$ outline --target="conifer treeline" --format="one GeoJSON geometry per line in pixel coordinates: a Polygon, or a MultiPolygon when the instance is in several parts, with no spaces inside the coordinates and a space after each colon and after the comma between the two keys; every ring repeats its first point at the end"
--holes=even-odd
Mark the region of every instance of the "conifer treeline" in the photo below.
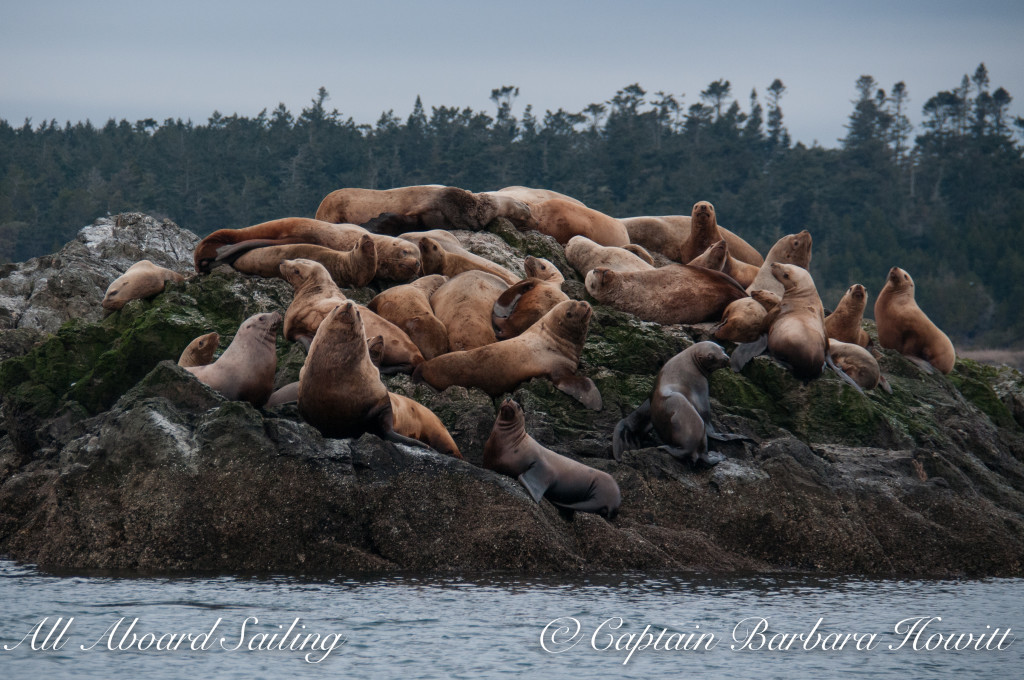
{"type": "Polygon", "coordinates": [[[131,210],[166,216],[202,235],[222,227],[241,227],[284,216],[312,216],[323,196],[339,187],[385,188],[434,182],[479,191],[519,184],[559,190],[613,216],[688,214],[695,200],[712,200],[721,221],[764,252],[782,235],[808,228],[815,239],[812,270],[826,306],[834,305],[850,283],[864,283],[871,295],[868,313],[890,267],[898,264],[915,276],[920,306],[956,340],[999,345],[1024,341],[1024,160],[1019,139],[1024,120],[1009,118],[1010,93],[991,87],[984,64],[955,87],[926,99],[922,127],[915,131],[907,119],[910,96],[903,82],[884,92],[871,76],[861,76],[840,149],[792,145],[780,105],[787,89],[779,79],[741,104],[727,80],[713,81],[691,105],[664,91],[650,94],[636,83],[579,112],[547,111],[541,116],[527,106],[519,119],[511,113],[519,89],[508,85],[491,91],[496,114],[443,106],[426,111],[419,99],[405,121],[388,111],[373,125],[360,125],[329,108],[324,88],[296,118],[283,105],[252,118],[214,113],[205,125],[180,120],[65,124],[11,125],[0,119],[0,261],[25,259],[57,249],[97,216],[131,210]]]}

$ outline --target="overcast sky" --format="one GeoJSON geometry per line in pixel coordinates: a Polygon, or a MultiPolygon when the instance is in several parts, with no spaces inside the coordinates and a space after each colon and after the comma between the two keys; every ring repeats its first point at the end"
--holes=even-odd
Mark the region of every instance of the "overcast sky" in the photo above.
{"type": "Polygon", "coordinates": [[[54,118],[60,122],[183,118],[204,124],[214,110],[251,117],[282,102],[296,115],[324,85],[331,95],[327,105],[359,123],[374,123],[389,108],[404,120],[419,94],[426,108],[445,105],[495,112],[488,96],[493,88],[515,84],[521,91],[512,111],[519,117],[528,103],[541,118],[546,109],[579,112],[590,103],[607,101],[622,87],[637,82],[652,96],[658,90],[681,96],[685,107],[698,102],[700,91],[717,78],[727,79],[745,111],[752,87],[762,96],[775,77],[788,87],[781,104],[793,140],[832,146],[842,137],[859,75],[871,74],[886,91],[902,79],[909,90],[912,122],[919,124],[922,104],[940,90],[952,89],[984,61],[993,87],[1003,86],[1015,97],[1010,113],[1024,116],[1024,0],[902,0],[837,2],[792,0],[675,2],[670,0],[597,0],[562,2],[558,0],[309,1],[120,1],[5,0],[0,22],[0,117],[17,126],[30,117],[34,124],[54,118]]]}

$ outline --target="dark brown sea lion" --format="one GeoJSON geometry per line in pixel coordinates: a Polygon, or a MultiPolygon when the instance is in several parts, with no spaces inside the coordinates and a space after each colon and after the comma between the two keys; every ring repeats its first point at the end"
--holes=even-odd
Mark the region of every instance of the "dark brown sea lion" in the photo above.
{"type": "Polygon", "coordinates": [[[390,288],[380,293],[368,303],[367,307],[374,312],[404,331],[420,350],[426,360],[449,352],[448,330],[445,325],[434,313],[430,303],[430,296],[447,281],[446,277],[439,275],[429,275],[409,283],[390,288]]]}
{"type": "MultiPolygon", "coordinates": [[[[640,245],[651,251],[660,253],[678,262],[683,263],[680,250],[689,237],[691,228],[691,216],[645,216],[625,218],[620,219],[626,227],[632,242],[640,245]]],[[[740,237],[728,229],[718,225],[719,235],[727,242],[730,255],[736,259],[759,267],[765,260],[757,250],[740,237]]]]}
{"type": "Polygon", "coordinates": [[[281,314],[274,312],[253,315],[244,321],[224,353],[212,364],[185,368],[199,379],[231,400],[247,401],[257,407],[263,407],[272,393],[277,363],[275,338],[281,323],[281,314]]]}
{"type": "Polygon", "coordinates": [[[302,243],[319,245],[340,251],[348,251],[356,247],[361,237],[369,233],[373,239],[377,252],[378,277],[398,281],[406,281],[419,274],[419,249],[404,240],[372,233],[354,224],[336,224],[312,219],[291,217],[275,220],[240,229],[223,229],[213,232],[199,243],[194,254],[196,272],[205,273],[217,264],[217,258],[230,258],[235,250],[250,250],[255,246],[269,246],[302,243]]]}
{"type": "Polygon", "coordinates": [[[479,263],[480,258],[474,259],[457,252],[451,252],[447,250],[437,241],[428,237],[424,237],[419,240],[419,245],[421,256],[421,266],[424,275],[440,274],[450,278],[467,271],[477,270],[484,271],[499,277],[509,285],[513,284],[521,280],[519,276],[502,266],[488,261],[484,264],[479,263]]]}
{"type": "Polygon", "coordinates": [[[544,497],[555,505],[569,510],[596,513],[611,520],[617,514],[621,501],[621,492],[615,480],[608,474],[556,453],[542,446],[526,432],[524,414],[518,403],[507,398],[502,404],[490,435],[484,446],[483,467],[519,480],[537,503],[544,497]]]}
{"type": "Polygon", "coordinates": [[[635,315],[642,320],[664,324],[697,323],[718,318],[730,302],[747,296],[742,287],[723,273],[699,267],[675,264],[648,271],[617,272],[601,267],[587,273],[585,284],[587,292],[600,302],[635,315]]]}
{"type": "MultiPolygon", "coordinates": [[[[324,267],[315,261],[301,260],[287,260],[281,264],[281,274],[294,288],[294,297],[286,312],[284,320],[284,334],[286,339],[309,345],[326,315],[347,299],[331,278],[324,267]]],[[[384,340],[384,347],[380,370],[386,372],[409,372],[423,360],[423,355],[407,334],[398,327],[365,307],[360,307],[361,325],[365,327],[370,338],[380,335],[384,340]]]]}
{"type": "Polygon", "coordinates": [[[874,312],[880,345],[885,348],[894,349],[911,359],[927,370],[929,365],[946,375],[953,370],[956,357],[954,347],[947,335],[938,328],[917,305],[915,298],[915,288],[913,280],[907,272],[894,266],[889,272],[886,282],[875,303],[874,312]]]}
{"type": "Polygon", "coordinates": [[[207,365],[212,363],[214,354],[218,348],[220,336],[217,332],[212,332],[195,338],[182,353],[178,361],[178,365],[184,367],[191,367],[207,365]]]}
{"type": "Polygon", "coordinates": [[[528,206],[511,196],[488,193],[477,194],[455,187],[432,185],[421,185],[382,190],[347,188],[334,191],[324,198],[316,212],[316,219],[330,222],[361,224],[377,232],[398,233],[419,227],[430,229],[462,229],[479,231],[497,217],[505,217],[521,228],[531,228],[533,220],[528,206]]]}
{"type": "Polygon", "coordinates": [[[828,337],[847,343],[851,343],[867,348],[870,339],[867,333],[862,327],[863,312],[866,306],[867,296],[864,286],[860,284],[854,284],[846,292],[834,311],[825,318],[825,327],[828,337]]]}
{"type": "Polygon", "coordinates": [[[509,286],[499,277],[480,271],[468,271],[450,279],[431,295],[430,302],[435,314],[444,324],[448,332],[450,352],[474,349],[497,341],[492,323],[493,306],[499,297],[509,286]]]}
{"type": "Polygon", "coordinates": [[[576,398],[589,408],[596,410],[601,408],[600,394],[591,379],[576,375],[582,349],[589,327],[592,310],[589,303],[569,300],[559,304],[540,320],[517,337],[467,351],[452,352],[425,362],[418,367],[413,375],[413,380],[426,382],[438,390],[443,390],[452,385],[480,388],[495,397],[513,390],[521,383],[535,377],[548,377],[558,389],[576,398]]]}
{"type": "Polygon", "coordinates": [[[492,322],[497,340],[504,340],[517,336],[540,319],[558,304],[570,298],[563,292],[559,284],[535,278],[528,278],[511,286],[498,297],[492,309],[492,322]]]}
{"type": "Polygon", "coordinates": [[[792,234],[782,237],[771,249],[753,282],[747,286],[747,292],[751,293],[755,290],[767,290],[783,297],[784,289],[781,283],[775,278],[771,267],[775,263],[795,265],[807,270],[811,257],[812,239],[809,231],[805,230],[797,234],[792,234]]]}
{"type": "Polygon", "coordinates": [[[652,265],[632,252],[620,247],[610,247],[599,244],[585,236],[574,236],[566,244],[564,250],[566,259],[580,275],[585,276],[592,270],[601,267],[620,272],[637,271],[651,271],[655,269],[652,265]]]}
{"type": "Polygon", "coordinates": [[[147,259],[135,263],[109,285],[101,304],[104,309],[112,311],[119,310],[130,301],[152,297],[164,291],[166,281],[184,282],[184,276],[179,273],[157,265],[147,259]]]}
{"type": "Polygon", "coordinates": [[[566,244],[573,236],[580,235],[585,236],[595,242],[607,246],[624,246],[630,243],[629,236],[624,225],[618,220],[605,214],[582,205],[562,199],[554,198],[530,207],[537,224],[536,230],[553,237],[561,244],[566,244]]]}
{"type": "Polygon", "coordinates": [[[352,250],[340,251],[322,246],[310,244],[296,244],[260,247],[245,251],[236,249],[230,257],[218,259],[230,265],[235,269],[243,273],[269,278],[280,278],[280,265],[284,260],[304,259],[318,262],[325,267],[337,285],[343,287],[362,287],[368,285],[375,277],[377,270],[377,254],[376,245],[371,234],[363,234],[352,250]]]}
{"type": "Polygon", "coordinates": [[[717,434],[711,422],[711,407],[708,381],[712,372],[729,365],[730,358],[717,343],[705,341],[693,345],[670,359],[659,371],[650,399],[631,414],[619,422],[613,434],[613,454],[618,461],[623,451],[637,447],[639,438],[650,422],[663,444],[664,448],[676,458],[695,464],[714,465],[725,459],[722,454],[708,450],[708,437],[723,440],[742,438],[738,435],[717,434]]]}

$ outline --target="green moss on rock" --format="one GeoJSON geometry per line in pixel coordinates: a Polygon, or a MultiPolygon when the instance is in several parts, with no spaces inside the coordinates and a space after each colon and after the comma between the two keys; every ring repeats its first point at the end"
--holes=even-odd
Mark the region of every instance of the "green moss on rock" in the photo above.
{"type": "Polygon", "coordinates": [[[991,386],[999,380],[999,370],[995,367],[979,363],[970,359],[957,359],[954,370],[948,377],[964,397],[982,411],[999,427],[1013,427],[1018,426],[1011,411],[991,386]]]}

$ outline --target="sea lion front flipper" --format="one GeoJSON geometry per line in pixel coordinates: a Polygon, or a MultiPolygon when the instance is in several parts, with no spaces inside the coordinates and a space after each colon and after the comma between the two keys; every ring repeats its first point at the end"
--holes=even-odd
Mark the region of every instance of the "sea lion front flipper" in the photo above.
{"type": "Polygon", "coordinates": [[[556,388],[578,400],[588,408],[594,410],[601,410],[603,403],[599,390],[590,378],[567,372],[563,374],[553,374],[551,379],[556,388]]]}
{"type": "Polygon", "coordinates": [[[923,371],[928,374],[934,374],[935,370],[933,366],[923,358],[909,355],[902,355],[907,359],[914,363],[916,365],[923,371]]]}
{"type": "Polygon", "coordinates": [[[367,340],[367,347],[369,356],[372,363],[380,370],[383,362],[384,351],[385,347],[384,343],[384,339],[382,335],[378,335],[367,340]]]}
{"type": "Polygon", "coordinates": [[[386,212],[360,225],[358,225],[374,233],[395,236],[410,231],[409,227],[414,227],[419,226],[417,218],[401,214],[386,212]]]}
{"type": "Polygon", "coordinates": [[[621,456],[624,451],[638,448],[640,436],[650,428],[650,398],[627,416],[619,421],[614,431],[612,439],[613,456],[616,461],[621,461],[621,456]]]}
{"type": "Polygon", "coordinates": [[[768,344],[768,338],[767,334],[763,334],[759,339],[749,343],[743,343],[737,346],[733,352],[730,359],[730,366],[734,372],[740,372],[745,365],[755,357],[761,355],[767,350],[768,344]]]}
{"type": "Polygon", "coordinates": [[[879,386],[887,393],[891,395],[893,392],[892,388],[888,381],[887,381],[883,375],[880,375],[879,382],[879,386]]]}
{"type": "Polygon", "coordinates": [[[545,493],[556,481],[556,475],[555,470],[541,457],[537,457],[527,470],[518,476],[519,480],[538,504],[543,497],[545,493]]]}
{"type": "Polygon", "coordinates": [[[851,385],[859,392],[863,395],[864,393],[863,389],[840,367],[836,364],[830,355],[826,353],[825,360],[826,365],[834,371],[838,376],[851,385]]]}

